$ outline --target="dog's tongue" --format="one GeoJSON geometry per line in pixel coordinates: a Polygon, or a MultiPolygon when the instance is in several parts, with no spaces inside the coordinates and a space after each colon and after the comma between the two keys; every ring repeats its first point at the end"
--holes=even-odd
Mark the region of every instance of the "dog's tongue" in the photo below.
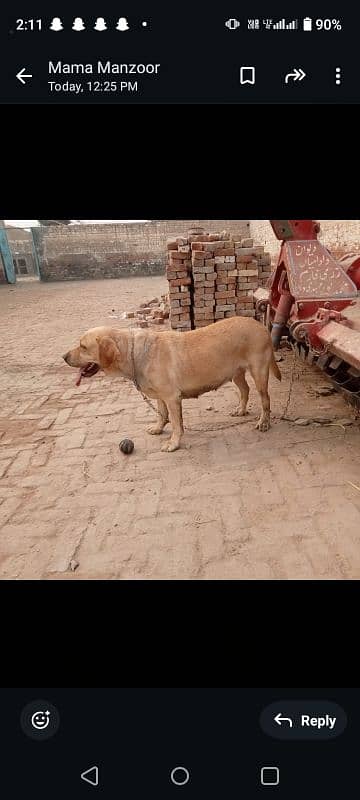
{"type": "Polygon", "coordinates": [[[80,368],[78,372],[76,383],[75,385],[78,387],[80,385],[82,377],[82,368],[80,368]]]}

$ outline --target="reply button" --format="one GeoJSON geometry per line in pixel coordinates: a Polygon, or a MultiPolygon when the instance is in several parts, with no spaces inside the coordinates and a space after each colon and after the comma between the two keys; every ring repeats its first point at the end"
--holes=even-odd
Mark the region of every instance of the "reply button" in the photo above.
{"type": "Polygon", "coordinates": [[[262,711],[260,718],[260,725],[264,733],[274,738],[284,740],[293,740],[307,739],[311,740],[336,738],[345,730],[347,723],[347,717],[345,711],[339,706],[333,702],[321,701],[285,701],[271,704],[262,711]]]}

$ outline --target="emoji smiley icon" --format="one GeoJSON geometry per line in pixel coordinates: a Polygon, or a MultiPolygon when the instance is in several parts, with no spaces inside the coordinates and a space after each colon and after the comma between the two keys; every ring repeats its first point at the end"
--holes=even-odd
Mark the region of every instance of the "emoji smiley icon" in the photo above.
{"type": "Polygon", "coordinates": [[[50,711],[37,711],[32,714],[31,721],[32,726],[37,730],[44,730],[48,727],[50,719],[50,711]]]}

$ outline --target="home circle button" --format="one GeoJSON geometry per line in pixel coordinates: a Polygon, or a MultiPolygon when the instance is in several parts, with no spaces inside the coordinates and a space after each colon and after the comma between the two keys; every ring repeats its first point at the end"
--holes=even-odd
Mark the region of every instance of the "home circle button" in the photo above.
{"type": "Polygon", "coordinates": [[[174,768],[171,772],[171,782],[177,786],[182,786],[186,785],[189,781],[190,777],[189,771],[184,767],[179,766],[174,768]]]}

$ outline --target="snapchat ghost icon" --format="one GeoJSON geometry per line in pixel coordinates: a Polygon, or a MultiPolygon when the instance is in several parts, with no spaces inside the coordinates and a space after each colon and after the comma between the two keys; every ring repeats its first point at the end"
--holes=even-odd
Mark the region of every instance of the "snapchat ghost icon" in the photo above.
{"type": "Polygon", "coordinates": [[[60,18],[55,17],[52,21],[50,26],[50,30],[55,31],[59,31],[63,30],[63,26],[62,22],[60,18]]]}
{"type": "Polygon", "coordinates": [[[121,17],[123,18],[119,18],[116,28],[116,29],[120,31],[124,31],[129,30],[129,26],[127,20],[128,19],[121,17]]]}
{"type": "Polygon", "coordinates": [[[97,19],[94,28],[97,31],[102,31],[107,30],[107,26],[104,18],[100,17],[98,18],[97,19]]]}
{"type": "Polygon", "coordinates": [[[77,31],[81,31],[85,30],[85,26],[83,21],[82,18],[76,17],[78,18],[75,18],[72,26],[72,30],[77,31]]]}

